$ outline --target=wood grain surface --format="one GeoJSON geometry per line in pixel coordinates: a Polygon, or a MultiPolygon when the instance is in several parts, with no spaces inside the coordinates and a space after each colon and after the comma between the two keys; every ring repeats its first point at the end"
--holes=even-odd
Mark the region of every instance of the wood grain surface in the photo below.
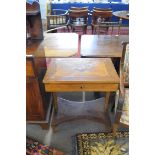
{"type": "Polygon", "coordinates": [[[71,57],[76,55],[78,51],[78,34],[72,33],[48,33],[44,34],[44,40],[32,40],[27,43],[26,52],[27,55],[33,55],[36,57],[71,57]]]}
{"type": "Polygon", "coordinates": [[[110,58],[59,58],[54,58],[51,63],[48,67],[47,71],[43,80],[43,82],[45,86],[46,91],[52,92],[65,91],[112,91],[117,90],[118,85],[119,81],[119,78],[116,72],[112,62],[110,58]]]}
{"type": "Polygon", "coordinates": [[[82,35],[81,40],[81,56],[84,57],[113,57],[120,58],[122,55],[122,47],[121,43],[124,41],[128,41],[129,40],[129,36],[127,35],[112,36],[110,35],[82,35]]]}

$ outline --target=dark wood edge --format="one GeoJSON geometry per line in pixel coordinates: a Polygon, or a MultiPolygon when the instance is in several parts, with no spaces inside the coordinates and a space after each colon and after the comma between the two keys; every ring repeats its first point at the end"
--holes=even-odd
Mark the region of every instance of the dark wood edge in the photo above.
{"type": "MultiPolygon", "coordinates": [[[[35,75],[35,79],[37,76],[37,72],[35,67],[34,56],[35,55],[26,55],[26,60],[33,62],[32,63],[33,70],[35,75]]],[[[27,75],[26,74],[26,76],[27,76],[27,75]]]]}

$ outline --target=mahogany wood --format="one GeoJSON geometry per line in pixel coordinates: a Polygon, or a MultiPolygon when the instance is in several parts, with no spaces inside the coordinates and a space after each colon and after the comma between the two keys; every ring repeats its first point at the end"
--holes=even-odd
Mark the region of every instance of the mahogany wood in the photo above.
{"type": "Polygon", "coordinates": [[[50,93],[45,92],[45,89],[43,84],[42,81],[44,75],[46,70],[46,68],[42,69],[43,68],[38,68],[38,70],[36,70],[35,61],[34,62],[34,57],[29,55],[29,57],[27,54],[26,61],[26,82],[26,119],[29,123],[29,121],[33,122],[38,121],[43,121],[46,119],[47,111],[49,107],[50,101],[50,93]]]}
{"type": "Polygon", "coordinates": [[[40,11],[40,7],[39,3],[35,2],[34,1],[32,5],[31,5],[28,3],[26,3],[26,24],[27,34],[28,32],[30,36],[28,36],[32,39],[43,39],[43,31],[41,17],[40,11]]]}
{"type": "Polygon", "coordinates": [[[45,119],[44,112],[45,114],[45,112],[43,108],[43,101],[41,95],[40,89],[39,88],[39,84],[37,80],[38,79],[30,78],[32,79],[28,79],[26,83],[26,116],[27,120],[41,120],[45,119]]]}

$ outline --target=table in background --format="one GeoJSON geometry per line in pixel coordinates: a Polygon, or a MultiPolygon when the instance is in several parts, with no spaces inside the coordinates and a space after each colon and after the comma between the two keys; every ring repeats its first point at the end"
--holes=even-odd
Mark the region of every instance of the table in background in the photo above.
{"type": "Polygon", "coordinates": [[[82,35],[81,40],[81,50],[80,48],[81,57],[90,58],[111,58],[118,73],[119,71],[120,58],[122,57],[122,45],[121,45],[123,41],[129,42],[129,36],[127,35],[121,35],[117,36],[109,35],[82,35]]]}
{"type": "Polygon", "coordinates": [[[34,57],[39,58],[45,58],[62,57],[70,57],[75,56],[78,52],[78,34],[74,33],[46,33],[43,40],[29,40],[27,45],[26,54],[29,55],[34,55],[34,57]]]}
{"type": "Polygon", "coordinates": [[[125,10],[121,11],[117,11],[113,12],[113,15],[119,18],[129,20],[129,11],[125,10]]]}
{"type": "Polygon", "coordinates": [[[129,36],[127,35],[111,36],[113,35],[82,35],[81,40],[81,47],[80,52],[82,57],[101,57],[106,58],[104,57],[113,58],[120,58],[122,55],[122,47],[121,43],[124,41],[129,41],[129,36]]]}
{"type": "MultiPolygon", "coordinates": [[[[54,111],[52,121],[52,125],[53,127],[63,122],[76,119],[78,117],[72,115],[72,111],[76,111],[78,108],[78,104],[73,106],[68,106],[71,104],[64,106],[63,105],[63,110],[59,110],[62,108],[57,102],[57,98],[56,93],[59,92],[71,92],[86,91],[105,92],[106,94],[104,106],[104,113],[100,115],[102,119],[104,118],[104,114],[108,115],[108,105],[110,92],[116,91],[118,89],[119,79],[112,62],[111,59],[107,58],[59,58],[61,59],[56,58],[52,59],[51,63],[48,67],[47,71],[43,80],[44,85],[45,83],[45,88],[46,92],[52,92],[53,96],[54,111]],[[59,114],[61,114],[60,118],[59,114]]],[[[86,112],[82,111],[82,115],[84,118],[88,118],[87,114],[92,112],[87,109],[92,107],[86,106],[86,112]]],[[[98,113],[95,113],[92,117],[97,119],[98,113]]],[[[108,117],[107,125],[109,126],[110,120],[108,117]]],[[[79,111],[81,114],[80,110],[79,111]]]]}

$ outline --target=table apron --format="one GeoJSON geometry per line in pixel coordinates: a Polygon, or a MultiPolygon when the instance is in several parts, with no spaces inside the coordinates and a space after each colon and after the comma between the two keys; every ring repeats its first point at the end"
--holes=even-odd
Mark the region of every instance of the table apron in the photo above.
{"type": "Polygon", "coordinates": [[[105,83],[107,84],[103,83],[105,84],[101,83],[92,83],[94,84],[86,83],[64,83],[66,84],[62,83],[64,84],[60,83],[46,83],[45,86],[45,90],[48,92],[65,92],[80,91],[100,91],[98,92],[102,91],[106,92],[115,91],[118,89],[118,84],[116,83],[105,83]]]}

